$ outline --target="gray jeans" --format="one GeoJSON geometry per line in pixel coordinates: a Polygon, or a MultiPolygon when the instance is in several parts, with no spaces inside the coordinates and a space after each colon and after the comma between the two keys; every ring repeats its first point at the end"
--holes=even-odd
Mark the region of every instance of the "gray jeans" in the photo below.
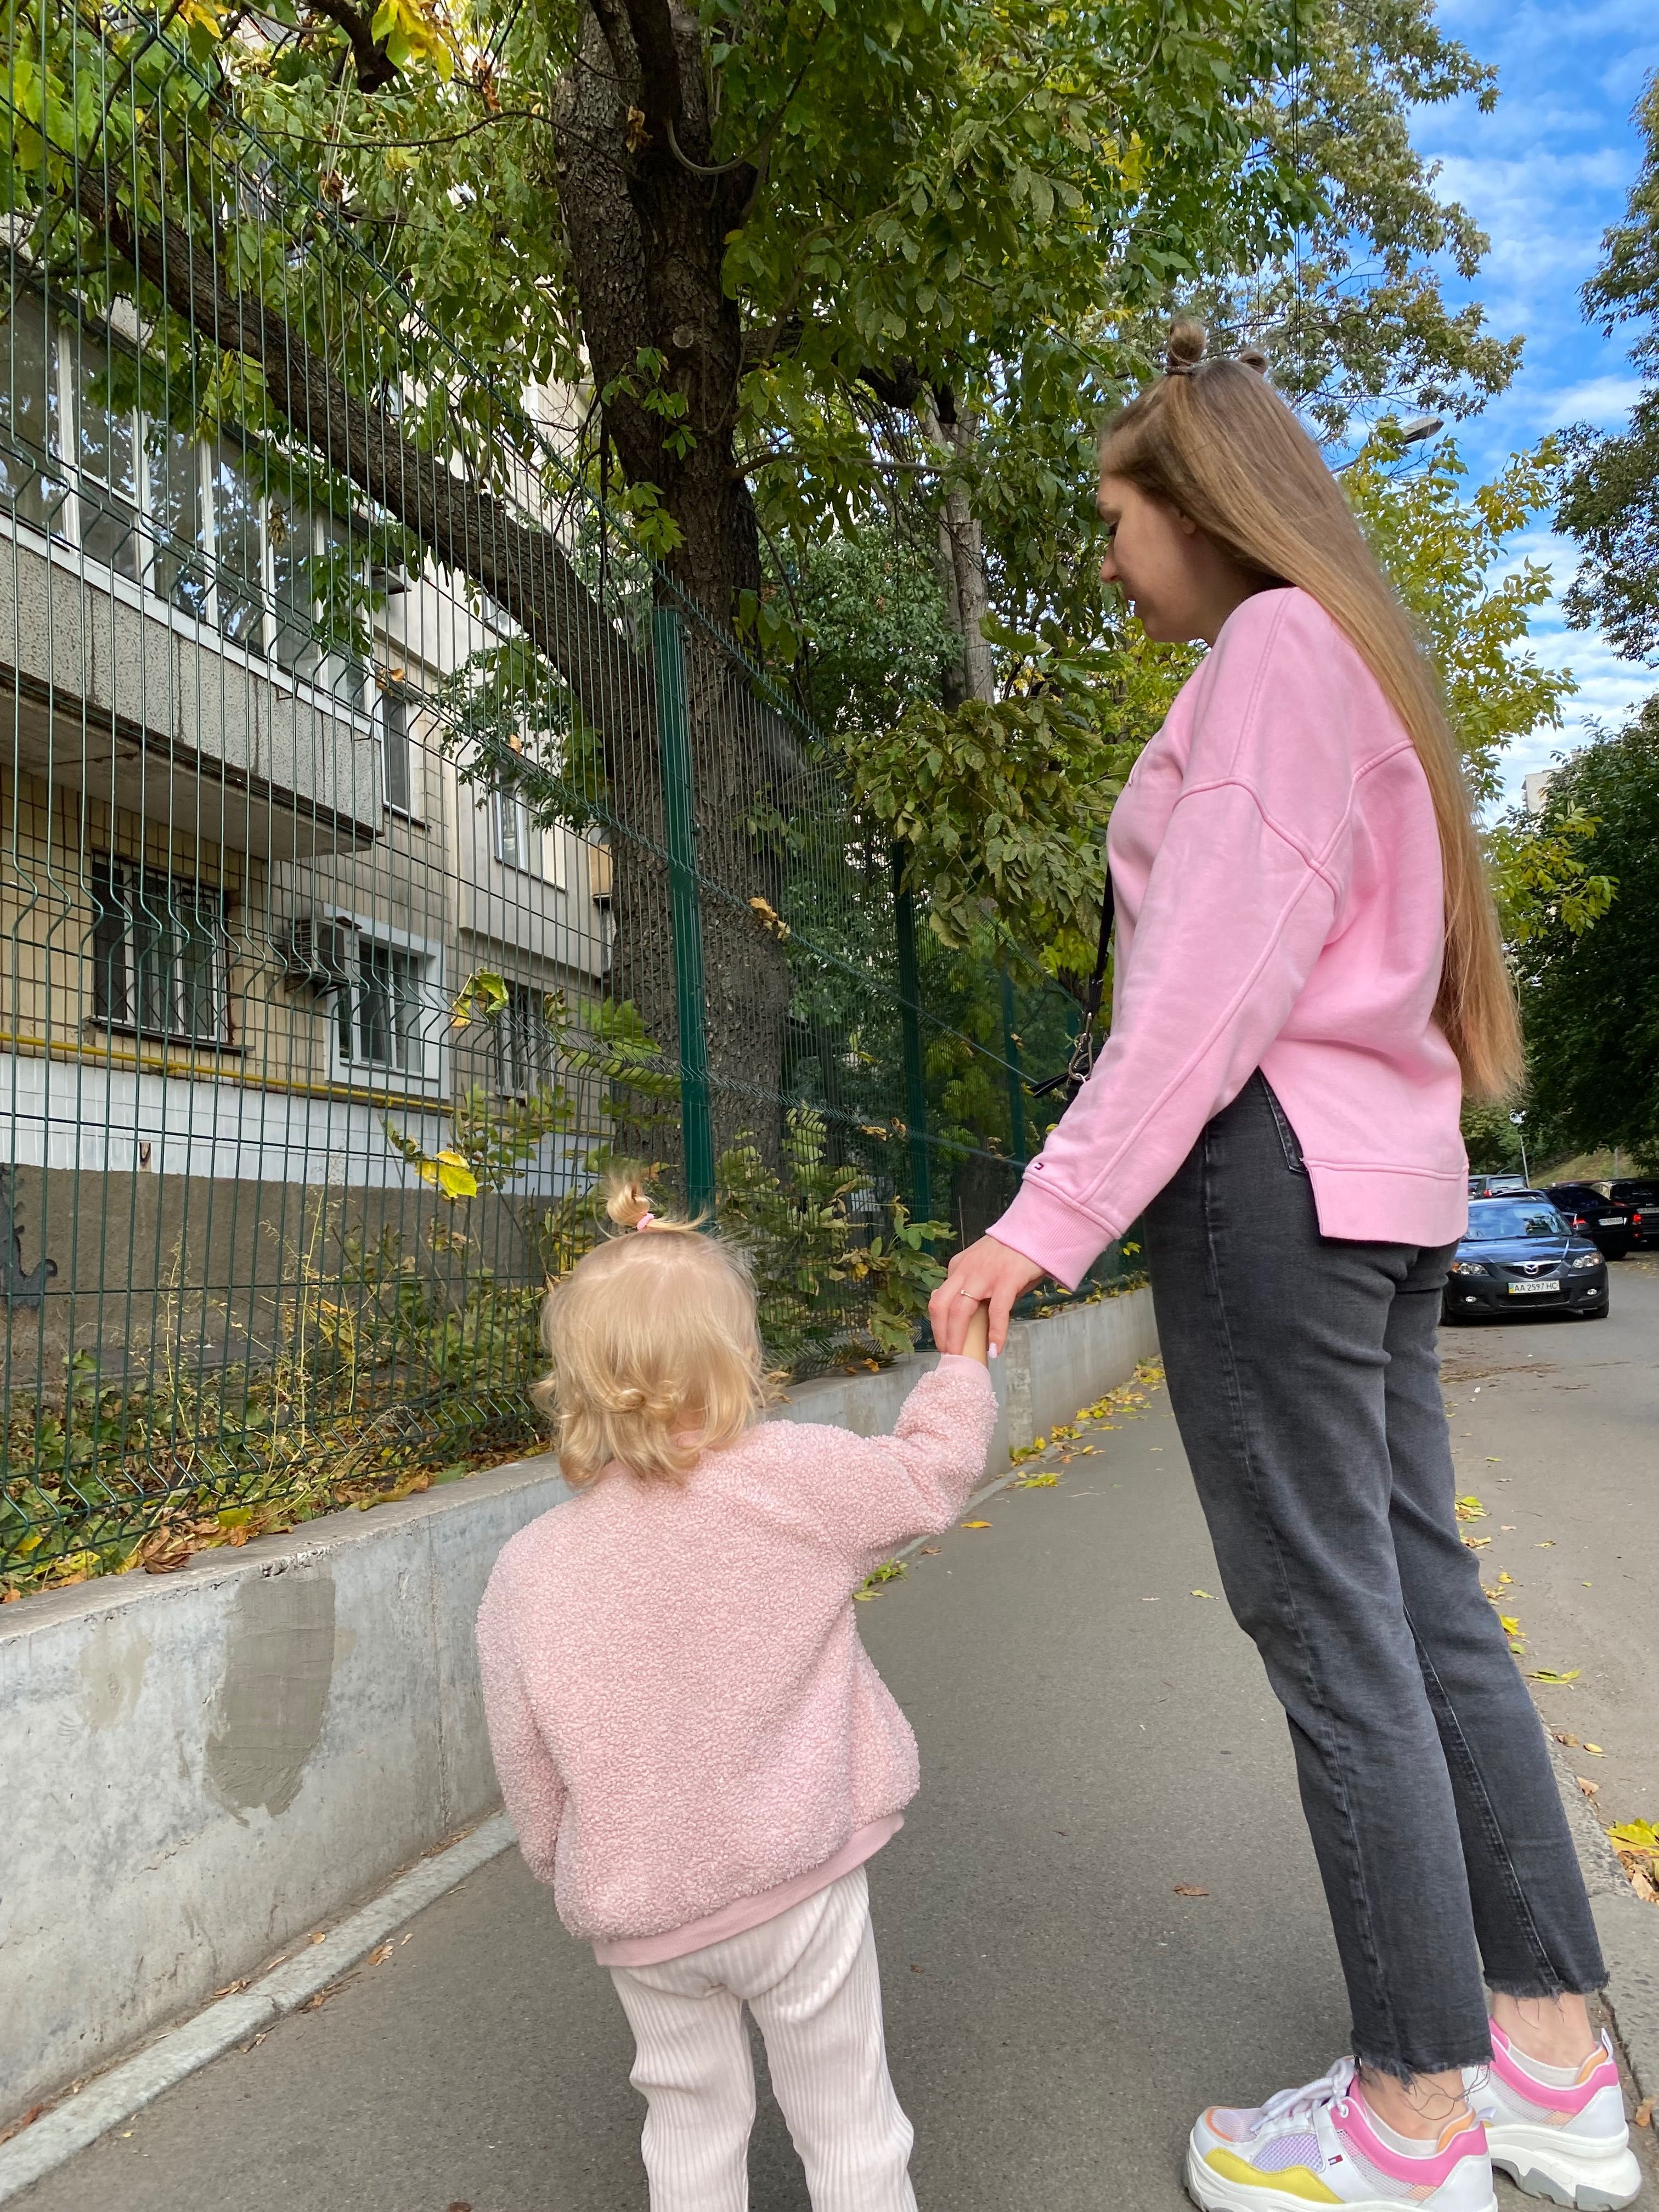
{"type": "Polygon", "coordinates": [[[1355,2057],[1400,2078],[1486,2060],[1491,2048],[1482,1985],[1530,1997],[1599,1989],[1606,1972],[1540,1723],[1461,1533],[1435,1341],[1449,1250],[1323,1238],[1294,1132],[1261,1074],[1214,1120],[1146,1217],[1155,1304],[1171,1398],[1234,1617],[1255,1642],[1291,1727],[1303,1798],[1352,2003],[1355,2057]]]}

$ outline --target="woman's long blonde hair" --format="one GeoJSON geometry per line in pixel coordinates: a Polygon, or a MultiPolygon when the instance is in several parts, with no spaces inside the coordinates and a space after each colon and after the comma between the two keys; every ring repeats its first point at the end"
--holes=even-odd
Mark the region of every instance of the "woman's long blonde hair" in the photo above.
{"type": "Polygon", "coordinates": [[[589,1253],[546,1297],[541,1328],[551,1370],[531,1389],[532,1399],[553,1420],[562,1476],[573,1487],[590,1484],[611,1466],[621,1466],[643,1481],[678,1484],[706,1451],[730,1446],[763,1415],[768,1391],[752,1280],[739,1254],[690,1223],[655,1216],[638,1180],[618,1175],[608,1188],[606,1213],[629,1234],[611,1238],[589,1253]]]}
{"type": "Polygon", "coordinates": [[[1456,750],[1436,678],[1400,601],[1386,580],[1314,442],[1266,380],[1262,356],[1205,360],[1206,334],[1198,324],[1177,323],[1170,334],[1169,372],[1147,387],[1108,425],[1099,449],[1102,474],[1126,479],[1186,516],[1231,556],[1265,580],[1300,587],[1323,607],[1367,664],[1413,740],[1431,792],[1443,860],[1445,921],[1443,962],[1435,1012],[1473,1096],[1503,1097],[1519,1082],[1522,1061],[1517,1010],[1456,750]]]}

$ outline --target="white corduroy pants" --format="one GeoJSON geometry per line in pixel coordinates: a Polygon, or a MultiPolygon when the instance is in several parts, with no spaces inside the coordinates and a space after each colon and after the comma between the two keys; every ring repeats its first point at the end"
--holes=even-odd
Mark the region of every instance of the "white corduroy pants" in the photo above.
{"type": "Polygon", "coordinates": [[[611,1970],[638,2046],[631,2079],[648,2104],[642,2142],[653,2212],[748,2212],[747,2147],[756,2112],[756,2090],[743,2007],[749,2006],[763,2038],[772,2082],[805,2170],[814,2212],[916,2212],[908,2168],[914,2130],[897,2101],[886,2062],[878,1963],[862,1866],[766,1923],[689,1955],[653,1966],[611,1970]]]}

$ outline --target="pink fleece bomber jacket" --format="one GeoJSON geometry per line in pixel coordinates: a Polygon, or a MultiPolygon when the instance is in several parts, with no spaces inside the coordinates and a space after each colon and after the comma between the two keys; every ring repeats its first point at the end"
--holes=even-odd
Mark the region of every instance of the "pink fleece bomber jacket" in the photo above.
{"type": "Polygon", "coordinates": [[[909,1392],[892,1435],[866,1438],[831,1426],[779,1420],[757,1425],[730,1448],[703,1455],[682,1487],[644,1484],[619,1467],[515,1534],[496,1560],[478,1617],[477,1644],[490,1741],[505,1801],[530,1871],[554,1887],[560,1917],[611,1964],[641,1964],[680,1954],[765,1918],[860,1862],[890,1836],[919,1784],[918,1752],[908,1724],[863,1649],[852,1595],[877,1565],[909,1538],[949,1527],[983,1472],[997,1405],[984,1367],[947,1356],[909,1392]]]}
{"type": "Polygon", "coordinates": [[[1444,947],[1442,864],[1431,797],[1412,740],[1360,656],[1317,602],[1299,590],[1279,588],[1253,595],[1234,612],[1133,769],[1112,816],[1108,849],[1118,913],[1112,1030],[1091,1078],[1028,1169],[1016,1199],[989,1233],[1071,1285],[1168,1182],[1209,1121],[1261,1067],[1297,1132],[1324,1235],[1434,1247],[1458,1238],[1467,1224],[1467,1162],[1460,1133],[1461,1073],[1433,1015],[1444,947]]]}

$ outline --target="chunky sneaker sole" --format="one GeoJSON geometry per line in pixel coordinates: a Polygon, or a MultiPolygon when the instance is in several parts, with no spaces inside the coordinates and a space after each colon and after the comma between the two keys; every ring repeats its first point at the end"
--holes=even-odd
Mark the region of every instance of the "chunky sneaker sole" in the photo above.
{"type": "MultiPolygon", "coordinates": [[[[1305,2169],[1284,2177],[1293,2184],[1290,2190],[1273,2185],[1272,2176],[1261,2175],[1243,2182],[1219,2172],[1199,2155],[1196,2147],[1189,2142],[1183,2179],[1186,2193],[1200,2212],[1306,2212],[1310,2205],[1343,2206],[1346,2212],[1401,2212],[1401,2207],[1425,2203],[1436,2208],[1441,2191],[1422,2199],[1398,2192],[1386,2196],[1340,2197],[1305,2169]]],[[[1500,2212],[1488,2168],[1485,2177],[1487,2191],[1483,2201],[1478,2190],[1459,2198],[1459,2212],[1500,2212]]]]}
{"type": "Polygon", "coordinates": [[[1642,2186],[1642,2172],[1630,2142],[1616,2062],[1606,2036],[1570,2085],[1553,2084],[1540,2080],[1494,2021],[1492,2029],[1493,2056],[1490,2069],[1465,2074],[1470,2101],[1486,2124],[1493,2164],[1509,2175],[1523,2193],[1581,2212],[1620,2212],[1634,2201],[1642,2186]]]}
{"type": "Polygon", "coordinates": [[[1343,2207],[1346,2212],[1399,2212],[1403,2204],[1419,2212],[1498,2212],[1486,2135],[1478,2117],[1455,2118],[1436,2143],[1412,2152],[1384,2140],[1371,2119],[1355,2079],[1353,2062],[1345,2058],[1319,2081],[1278,2095],[1249,2112],[1212,2106],[1194,2124],[1182,2175],[1187,2192],[1200,2212],[1306,2212],[1309,2206],[1343,2207]]]}

